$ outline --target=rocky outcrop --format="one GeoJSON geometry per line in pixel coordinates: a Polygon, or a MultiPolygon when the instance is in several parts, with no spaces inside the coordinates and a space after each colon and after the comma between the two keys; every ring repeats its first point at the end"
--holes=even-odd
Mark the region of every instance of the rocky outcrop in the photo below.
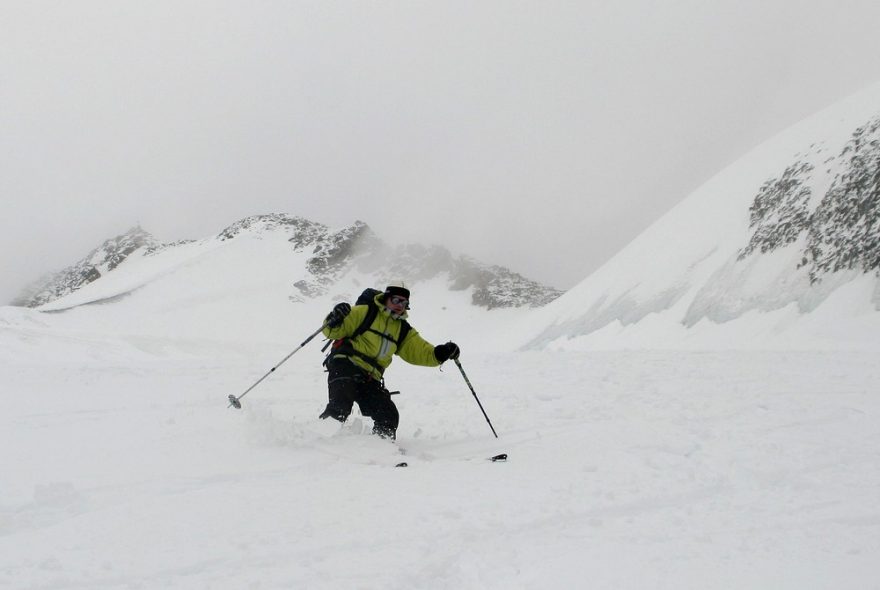
{"type": "Polygon", "coordinates": [[[740,261],[755,252],[768,253],[803,239],[803,248],[800,265],[807,268],[811,282],[820,282],[825,274],[854,269],[864,272],[880,272],[880,116],[856,130],[839,155],[822,161],[823,167],[840,169],[821,199],[809,188],[816,184],[812,178],[817,166],[802,160],[793,163],[777,178],[769,180],[763,185],[750,208],[752,235],[748,244],[739,254],[740,261]]]}
{"type": "Polygon", "coordinates": [[[26,307],[37,307],[71,293],[90,283],[99,279],[105,274],[112,271],[139,249],[156,248],[159,244],[150,233],[137,226],[127,232],[106,241],[77,263],[59,272],[47,275],[26,288],[11,304],[26,307]]]}
{"type": "MultiPolygon", "coordinates": [[[[483,264],[467,256],[455,256],[443,247],[414,244],[391,246],[383,242],[365,222],[357,221],[350,226],[337,230],[301,217],[276,213],[248,217],[235,222],[211,239],[225,242],[248,236],[258,239],[282,236],[295,251],[309,254],[305,264],[306,277],[293,283],[289,299],[296,303],[327,294],[352,269],[375,277],[381,284],[405,277],[411,284],[443,276],[452,290],[473,289],[473,304],[490,309],[504,307],[541,306],[558,297],[562,292],[525,278],[503,267],[483,264]]],[[[19,297],[14,304],[29,307],[37,307],[70,293],[110,272],[140,248],[143,256],[152,256],[189,242],[161,244],[140,228],[135,228],[122,236],[107,241],[82,261],[41,281],[19,297]]]]}

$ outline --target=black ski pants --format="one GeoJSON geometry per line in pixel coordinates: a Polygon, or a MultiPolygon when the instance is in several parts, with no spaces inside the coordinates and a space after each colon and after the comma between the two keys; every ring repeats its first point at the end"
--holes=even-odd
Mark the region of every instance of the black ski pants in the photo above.
{"type": "Polygon", "coordinates": [[[329,403],[322,417],[331,417],[343,422],[352,411],[353,403],[357,403],[362,415],[372,418],[374,424],[373,433],[394,439],[399,422],[399,413],[389,393],[382,383],[373,378],[348,359],[344,357],[334,357],[327,362],[329,403]]]}

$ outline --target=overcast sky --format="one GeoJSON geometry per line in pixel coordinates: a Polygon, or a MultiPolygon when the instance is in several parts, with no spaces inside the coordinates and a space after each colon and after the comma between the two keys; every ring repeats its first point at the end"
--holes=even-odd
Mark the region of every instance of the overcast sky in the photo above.
{"type": "Polygon", "coordinates": [[[847,0],[529,1],[170,1],[64,1],[0,0],[0,197],[3,205],[0,300],[7,301],[31,280],[75,262],[104,240],[139,224],[162,241],[211,236],[244,215],[285,211],[337,227],[363,219],[385,240],[437,243],[564,289],[573,286],[711,176],[778,131],[880,79],[880,2],[847,0]]]}

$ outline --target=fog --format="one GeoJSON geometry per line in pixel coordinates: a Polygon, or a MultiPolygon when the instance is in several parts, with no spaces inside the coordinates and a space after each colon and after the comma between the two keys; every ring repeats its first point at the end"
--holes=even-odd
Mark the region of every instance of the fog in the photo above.
{"type": "Polygon", "coordinates": [[[0,2],[0,197],[3,203],[0,302],[9,301],[28,281],[77,261],[104,240],[139,224],[163,241],[210,236],[245,215],[284,211],[338,227],[363,219],[385,240],[438,243],[563,289],[576,284],[707,179],[770,136],[880,79],[880,4],[866,1],[762,2],[753,1],[605,2],[201,2],[21,2],[0,2]]]}

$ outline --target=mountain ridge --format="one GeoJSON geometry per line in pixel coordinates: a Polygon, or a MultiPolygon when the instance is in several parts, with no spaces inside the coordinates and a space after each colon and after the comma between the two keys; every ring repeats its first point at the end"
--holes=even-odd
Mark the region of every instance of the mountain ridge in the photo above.
{"type": "Polygon", "coordinates": [[[820,112],[758,146],[719,173],[672,209],[590,276],[538,313],[541,317],[524,338],[526,348],[569,346],[593,348],[710,347],[750,346],[758,342],[785,342],[798,346],[833,340],[846,341],[844,326],[867,337],[880,314],[880,110],[879,83],[820,112]]]}
{"type": "MultiPolygon", "coordinates": [[[[487,309],[544,305],[560,295],[561,291],[529,279],[501,266],[482,263],[468,256],[454,254],[442,246],[427,246],[416,244],[388,245],[364,222],[359,220],[338,230],[302,217],[281,213],[271,213],[245,217],[231,224],[216,235],[200,240],[185,240],[163,244],[139,226],[106,241],[71,266],[46,276],[28,287],[11,303],[15,306],[56,310],[66,307],[63,301],[83,288],[108,276],[132,256],[151,257],[186,247],[201,246],[206,250],[246,236],[260,240],[270,236],[283,236],[292,251],[305,256],[304,267],[307,275],[293,283],[288,298],[295,303],[325,295],[349,272],[355,271],[374,275],[379,283],[403,278],[413,282],[431,279],[446,272],[450,291],[473,289],[472,304],[487,309]]],[[[67,308],[89,302],[74,300],[67,308]]]]}

